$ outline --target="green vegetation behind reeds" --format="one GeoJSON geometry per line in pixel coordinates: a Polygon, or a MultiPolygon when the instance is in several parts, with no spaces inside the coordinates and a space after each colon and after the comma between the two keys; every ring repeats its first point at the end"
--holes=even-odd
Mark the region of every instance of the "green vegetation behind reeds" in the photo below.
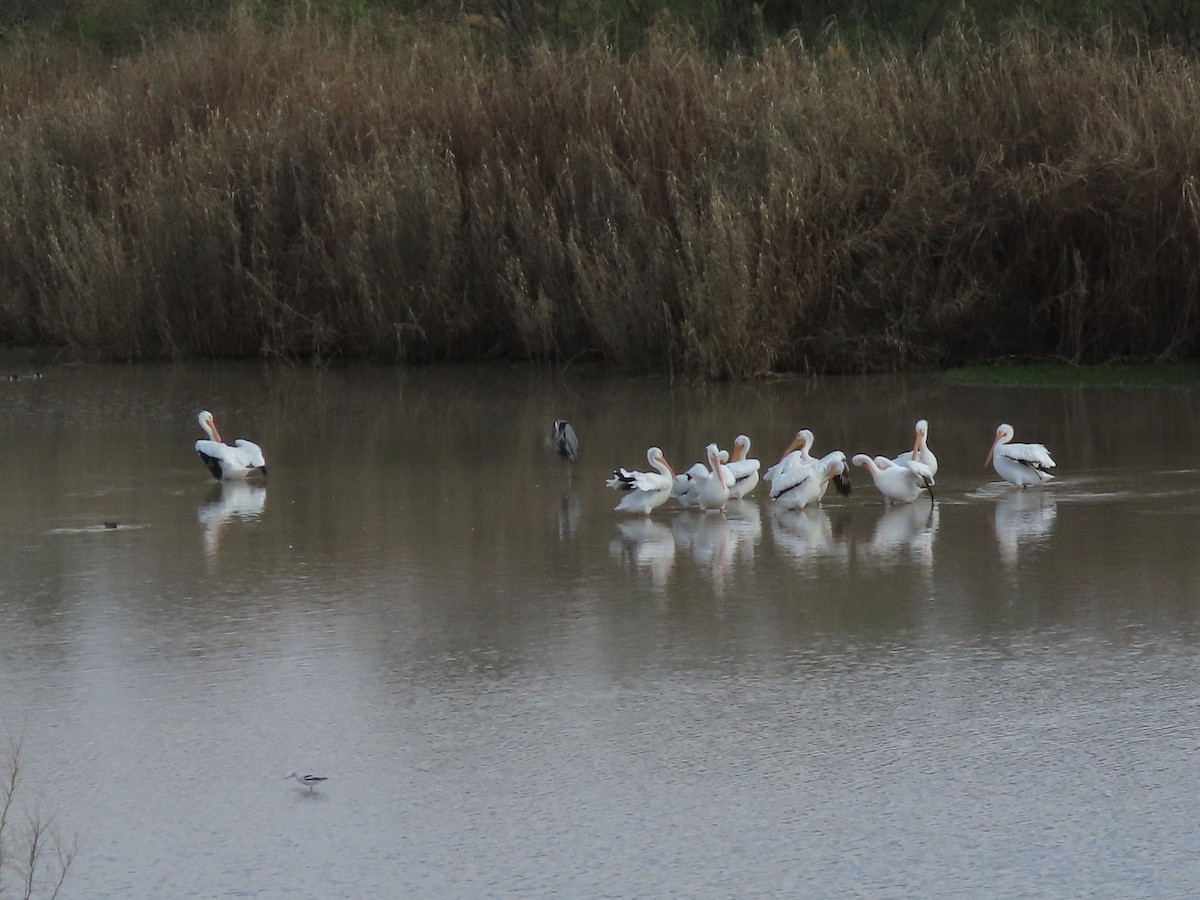
{"type": "Polygon", "coordinates": [[[953,31],[919,54],[895,53],[856,63],[836,41],[818,55],[787,41],[769,42],[757,56],[715,61],[674,30],[660,30],[628,58],[598,40],[575,51],[534,46],[519,57],[482,55],[454,25],[335,29],[234,16],[227,29],[181,33],[120,58],[32,39],[9,46],[0,68],[0,339],[61,344],[90,359],[269,355],[411,361],[491,358],[604,359],[629,368],[668,368],[719,376],[956,365],[1011,357],[1082,362],[1194,358],[1200,348],[1200,80],[1195,62],[1171,49],[1118,48],[1116,40],[1068,42],[1025,28],[992,45],[953,31]]]}

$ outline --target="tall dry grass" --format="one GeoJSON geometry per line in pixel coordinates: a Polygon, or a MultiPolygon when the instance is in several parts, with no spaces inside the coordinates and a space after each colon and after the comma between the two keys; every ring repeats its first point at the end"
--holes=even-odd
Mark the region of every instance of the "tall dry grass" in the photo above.
{"type": "Polygon", "coordinates": [[[1167,50],[1119,50],[1115,43],[1067,44],[1027,29],[994,46],[954,33],[916,58],[900,54],[857,63],[834,48],[817,57],[785,42],[722,64],[667,34],[625,60],[598,42],[580,51],[532,49],[518,61],[483,57],[453,30],[335,31],[295,24],[271,28],[242,17],[220,33],[184,34],[114,62],[63,48],[31,46],[0,60],[0,336],[9,341],[62,343],[84,357],[119,358],[267,355],[412,361],[479,358],[604,359],[629,368],[662,367],[719,376],[790,370],[848,371],[953,364],[1012,356],[1086,361],[1194,357],[1200,332],[1200,74],[1194,61],[1167,50]]]}

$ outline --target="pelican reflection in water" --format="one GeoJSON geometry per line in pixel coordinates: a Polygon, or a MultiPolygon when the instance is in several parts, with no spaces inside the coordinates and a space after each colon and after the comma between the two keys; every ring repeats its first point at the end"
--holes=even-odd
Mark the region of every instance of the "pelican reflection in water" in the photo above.
{"type": "Polygon", "coordinates": [[[204,530],[204,542],[206,555],[213,556],[219,551],[223,533],[227,525],[235,519],[254,520],[261,516],[265,508],[266,488],[263,484],[252,484],[245,481],[222,481],[213,485],[213,489],[208,498],[198,509],[198,519],[204,530]]]}
{"type": "Polygon", "coordinates": [[[996,502],[994,514],[994,527],[1001,559],[1009,567],[1017,565],[1020,548],[1043,544],[1052,532],[1057,513],[1055,492],[1019,490],[1008,493],[996,502]]]}
{"type": "Polygon", "coordinates": [[[728,524],[734,540],[734,557],[740,563],[752,563],[755,557],[756,549],[761,540],[762,532],[762,507],[755,501],[732,501],[727,505],[725,518],[728,524]]]}
{"type": "Polygon", "coordinates": [[[933,561],[933,545],[939,522],[940,510],[936,504],[909,503],[889,506],[880,516],[875,526],[871,540],[865,545],[859,545],[864,552],[863,558],[882,564],[892,564],[904,558],[909,558],[919,562],[926,568],[931,568],[933,561]]]}
{"type": "Polygon", "coordinates": [[[610,553],[625,566],[646,570],[656,586],[664,586],[675,564],[676,550],[675,539],[671,527],[645,518],[619,521],[617,525],[620,532],[620,538],[614,538],[610,544],[610,553]]]}
{"type": "Polygon", "coordinates": [[[672,521],[671,526],[677,551],[687,550],[692,561],[698,567],[710,570],[715,581],[721,581],[732,565],[736,544],[736,537],[726,517],[706,515],[702,510],[690,510],[679,513],[672,521]]]}
{"type": "Polygon", "coordinates": [[[771,532],[774,545],[799,562],[807,562],[822,558],[835,558],[848,561],[848,548],[846,542],[835,530],[829,515],[822,508],[815,506],[794,510],[773,506],[771,518],[771,532]]]}

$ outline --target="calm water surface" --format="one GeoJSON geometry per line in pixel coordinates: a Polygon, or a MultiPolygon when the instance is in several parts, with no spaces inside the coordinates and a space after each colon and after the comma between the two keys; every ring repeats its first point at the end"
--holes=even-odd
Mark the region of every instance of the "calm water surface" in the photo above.
{"type": "Polygon", "coordinates": [[[0,729],[21,738],[25,796],[79,838],[67,898],[989,896],[1189,897],[1199,889],[1200,703],[1200,391],[1000,390],[949,387],[932,378],[791,380],[721,386],[508,368],[316,371],[252,366],[54,368],[40,381],[0,382],[0,729]],[[775,514],[760,491],[722,516],[663,507],[650,520],[619,518],[604,481],[614,464],[644,466],[646,446],[660,444],[678,469],[701,458],[705,442],[750,434],[757,457],[772,462],[799,426],[813,429],[819,450],[897,454],[922,416],[941,461],[936,500],[888,510],[859,469],[854,497],[801,513],[775,514]],[[246,436],[264,445],[271,471],[267,486],[215,485],[192,450],[199,408],[212,408],[225,438],[246,436]],[[982,465],[999,421],[1053,450],[1061,476],[1046,489],[1015,492],[982,465]],[[583,448],[569,469],[544,444],[554,417],[572,420],[583,448]],[[292,769],[330,776],[315,795],[284,778],[292,769]]]}

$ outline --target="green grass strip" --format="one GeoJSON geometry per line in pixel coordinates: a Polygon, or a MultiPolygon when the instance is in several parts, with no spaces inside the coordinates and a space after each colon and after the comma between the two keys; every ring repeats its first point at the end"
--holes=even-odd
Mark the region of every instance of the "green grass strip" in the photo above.
{"type": "Polygon", "coordinates": [[[1175,364],[1071,365],[978,366],[953,369],[944,373],[945,380],[951,384],[984,387],[1195,387],[1200,386],[1200,363],[1175,364]]]}

